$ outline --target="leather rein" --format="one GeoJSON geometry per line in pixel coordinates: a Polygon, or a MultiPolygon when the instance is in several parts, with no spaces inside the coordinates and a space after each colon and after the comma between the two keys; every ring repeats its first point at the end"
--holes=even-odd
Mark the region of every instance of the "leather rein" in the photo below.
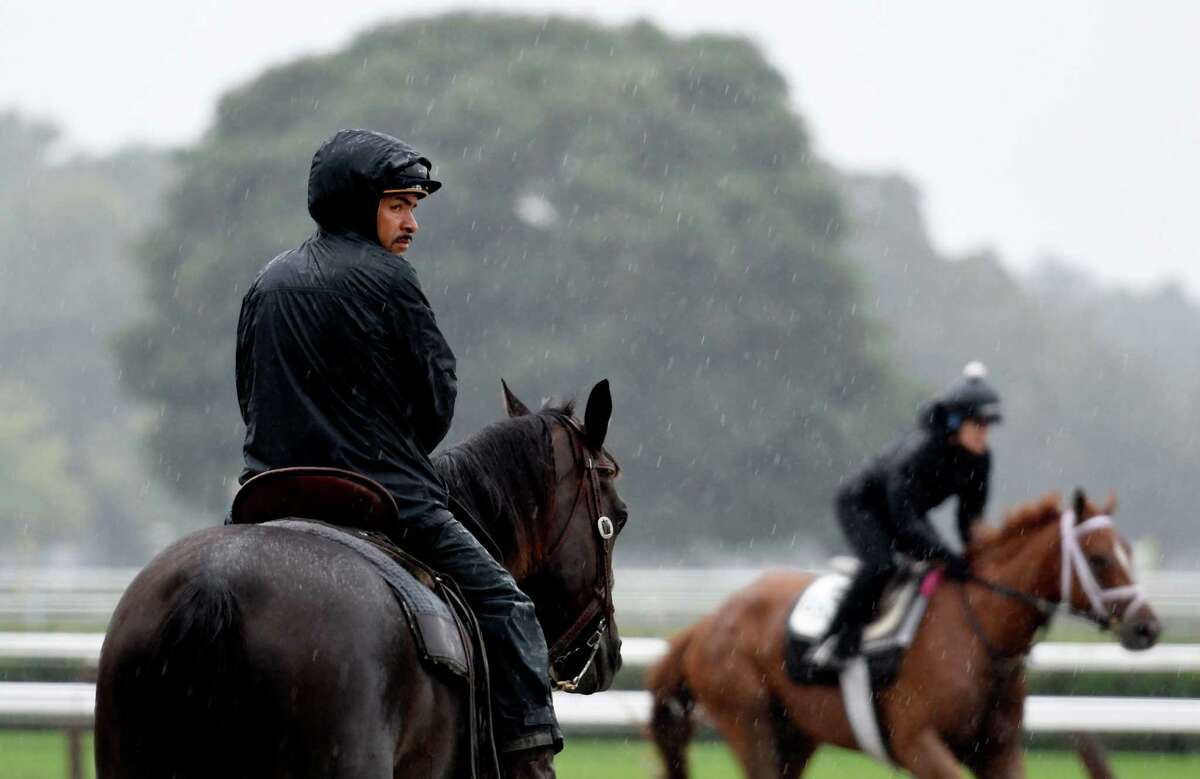
{"type": "Polygon", "coordinates": [[[588,524],[595,528],[597,539],[596,545],[597,573],[589,603],[549,649],[550,663],[553,667],[582,652],[590,652],[580,671],[571,680],[554,680],[555,689],[573,693],[594,661],[604,634],[613,620],[614,608],[612,597],[613,584],[612,551],[615,542],[616,528],[612,520],[602,513],[600,493],[600,474],[616,472],[611,465],[599,463],[584,450],[583,439],[584,431],[578,423],[569,417],[559,417],[571,436],[573,460],[577,469],[582,464],[584,471],[570,512],[561,532],[546,554],[545,559],[553,558],[565,541],[586,492],[588,524]],[[595,627],[580,646],[575,644],[593,623],[595,627]]]}

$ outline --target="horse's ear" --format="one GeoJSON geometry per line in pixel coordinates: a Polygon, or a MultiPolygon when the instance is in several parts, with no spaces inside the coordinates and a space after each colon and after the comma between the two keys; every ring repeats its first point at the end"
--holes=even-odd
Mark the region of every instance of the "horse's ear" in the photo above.
{"type": "Polygon", "coordinates": [[[1075,515],[1077,523],[1084,521],[1087,517],[1088,500],[1084,491],[1082,488],[1076,488],[1072,501],[1072,505],[1075,515]]]}
{"type": "Polygon", "coordinates": [[[519,399],[515,395],[507,384],[503,377],[501,380],[503,389],[504,399],[506,412],[510,418],[528,415],[531,413],[527,406],[519,399]]]}
{"type": "Polygon", "coordinates": [[[1118,502],[1115,493],[1110,493],[1108,498],[1101,509],[1101,513],[1106,516],[1110,516],[1114,514],[1116,510],[1118,502]]]}
{"type": "Polygon", "coordinates": [[[608,380],[604,379],[595,385],[590,393],[587,401],[584,419],[584,428],[586,435],[586,442],[592,450],[599,451],[602,447],[606,437],[612,412],[612,399],[608,380]]]}

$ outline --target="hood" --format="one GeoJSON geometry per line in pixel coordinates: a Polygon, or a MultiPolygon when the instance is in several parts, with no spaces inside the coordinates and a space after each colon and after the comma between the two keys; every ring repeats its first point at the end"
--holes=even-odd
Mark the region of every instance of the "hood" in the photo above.
{"type": "Polygon", "coordinates": [[[340,131],[323,143],[314,156],[310,170],[308,188],[308,212],[321,228],[330,232],[352,232],[373,242],[377,241],[376,216],[379,200],[386,189],[419,189],[429,195],[442,185],[427,176],[432,163],[403,141],[385,134],[367,130],[351,129],[340,131]]]}

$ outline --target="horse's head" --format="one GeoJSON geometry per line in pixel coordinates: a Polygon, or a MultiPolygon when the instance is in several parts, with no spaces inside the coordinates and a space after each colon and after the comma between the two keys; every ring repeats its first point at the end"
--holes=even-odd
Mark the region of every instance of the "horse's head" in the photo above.
{"type": "Polygon", "coordinates": [[[1060,606],[1116,632],[1125,648],[1136,650],[1152,647],[1161,632],[1160,623],[1135,582],[1130,547],[1116,529],[1111,516],[1115,509],[1116,499],[1110,499],[1103,507],[1092,504],[1081,490],[1076,492],[1071,508],[1063,510],[1058,496],[1050,495],[1013,511],[999,529],[978,528],[968,548],[974,570],[981,585],[1000,584],[996,591],[1012,599],[1025,601],[1047,616],[1060,606]]]}
{"type": "MultiPolygon", "coordinates": [[[[609,688],[621,664],[619,633],[614,618],[612,596],[612,553],[616,538],[628,519],[628,509],[616,491],[620,467],[604,445],[613,406],[607,379],[591,389],[582,422],[573,415],[571,405],[555,413],[539,412],[552,420],[551,431],[554,465],[554,481],[549,514],[540,524],[545,530],[533,569],[521,585],[534,601],[550,649],[551,678],[559,689],[586,694],[609,688]]],[[[504,385],[505,401],[510,418],[533,413],[504,385]]]]}
{"type": "Polygon", "coordinates": [[[1111,519],[1116,503],[1114,497],[1099,507],[1090,502],[1082,490],[1076,490],[1071,510],[1061,515],[1062,567],[1060,574],[1060,590],[1064,601],[1068,601],[1072,608],[1092,614],[1098,620],[1113,624],[1123,646],[1131,650],[1144,650],[1155,644],[1161,632],[1161,624],[1149,604],[1141,594],[1135,582],[1130,545],[1117,531],[1111,519]]]}

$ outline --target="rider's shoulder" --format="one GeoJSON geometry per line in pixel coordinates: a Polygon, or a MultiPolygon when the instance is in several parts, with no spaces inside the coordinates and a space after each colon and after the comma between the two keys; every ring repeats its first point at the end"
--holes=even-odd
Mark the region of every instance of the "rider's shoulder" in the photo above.
{"type": "Polygon", "coordinates": [[[900,462],[910,462],[935,456],[939,453],[942,448],[937,437],[927,429],[919,428],[909,432],[893,445],[891,452],[894,460],[900,462]]]}
{"type": "Polygon", "coordinates": [[[298,259],[302,248],[298,247],[281,253],[272,258],[258,273],[249,290],[251,294],[267,292],[295,285],[301,276],[298,259]]]}

